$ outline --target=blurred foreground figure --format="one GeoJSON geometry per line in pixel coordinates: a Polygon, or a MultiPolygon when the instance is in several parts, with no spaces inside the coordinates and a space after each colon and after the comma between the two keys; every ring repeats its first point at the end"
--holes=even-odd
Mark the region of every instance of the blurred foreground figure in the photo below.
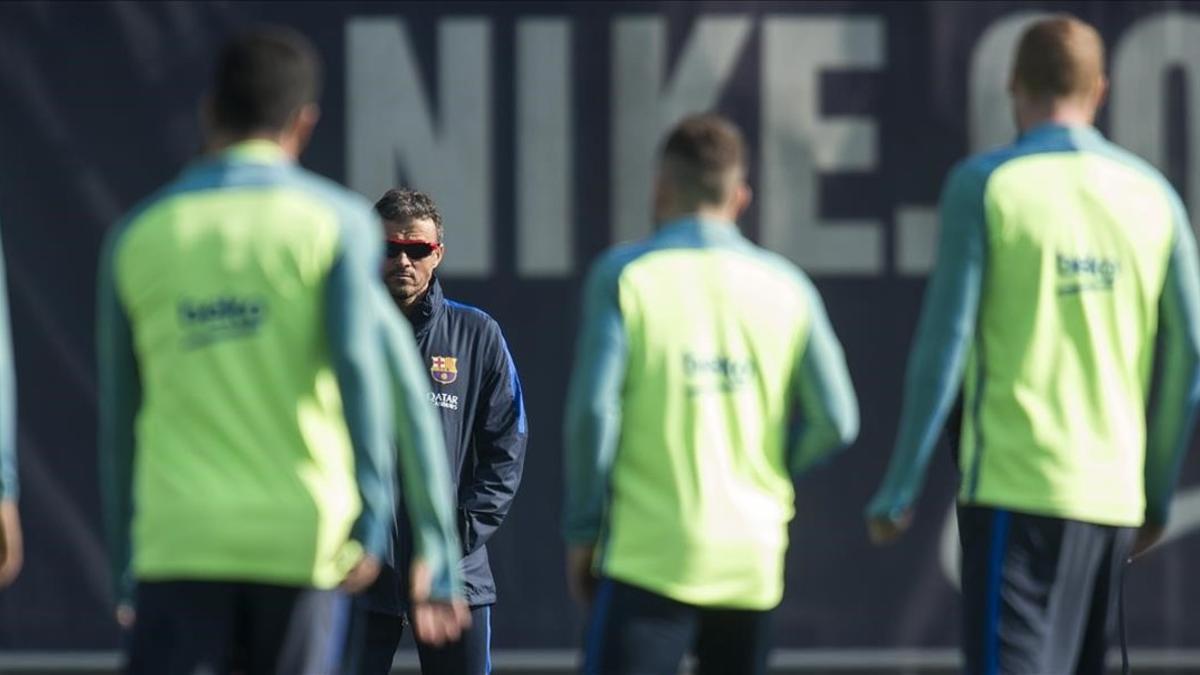
{"type": "Polygon", "coordinates": [[[0,249],[0,588],[6,587],[14,581],[21,569],[23,562],[23,541],[17,502],[19,489],[16,452],[17,436],[16,430],[17,416],[16,390],[3,251],[0,249]]]}
{"type": "Polygon", "coordinates": [[[586,282],[582,323],[567,407],[565,524],[569,582],[576,598],[592,606],[585,650],[584,672],[610,674],[675,673],[685,652],[695,650],[701,674],[766,672],[770,612],[781,601],[788,524],[794,513],[793,477],[855,439],[858,427],[857,405],[842,353],[819,296],[806,275],[784,259],[755,246],[740,234],[735,222],[751,198],[745,179],[746,158],[741,133],[720,116],[702,115],[686,119],[670,133],[661,150],[655,197],[656,234],[641,242],[612,250],[595,264],[586,282]]]}
{"type": "MultiPolygon", "coordinates": [[[[241,667],[251,673],[327,673],[340,668],[350,593],[362,591],[377,575],[394,508],[394,477],[389,370],[378,313],[384,291],[376,275],[383,256],[370,203],[295,165],[318,119],[319,60],[306,39],[286,29],[263,29],[233,39],[221,53],[204,113],[211,153],[136,209],[111,232],[101,261],[98,337],[101,395],[100,459],[115,586],[125,623],[134,623],[128,672],[154,674],[228,673],[236,652],[241,667]]],[[[425,451],[440,462],[442,449],[436,445],[425,451]]]]}
{"type": "Polygon", "coordinates": [[[1182,456],[1188,444],[1200,381],[1200,284],[1194,236],[1179,198],[1159,172],[1102,138],[1091,124],[1106,92],[1103,46],[1096,30],[1075,18],[1061,15],[1033,23],[1019,43],[1010,87],[1020,136],[1012,145],[968,159],[951,172],[942,197],[940,246],[911,355],[896,446],[885,481],[868,508],[870,534],[878,543],[892,540],[908,526],[931,452],[950,406],[965,378],[958,523],[962,548],[963,644],[967,673],[1101,673],[1115,624],[1123,567],[1130,554],[1148,546],[1162,533],[1182,456]]]}

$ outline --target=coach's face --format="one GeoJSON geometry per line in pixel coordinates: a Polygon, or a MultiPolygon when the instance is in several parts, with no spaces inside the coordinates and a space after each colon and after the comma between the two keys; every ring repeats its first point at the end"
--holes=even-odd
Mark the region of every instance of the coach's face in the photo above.
{"type": "Polygon", "coordinates": [[[384,266],[384,281],[393,298],[405,305],[410,304],[421,297],[427,290],[435,270],[441,262],[444,250],[438,239],[436,226],[431,219],[424,218],[402,223],[385,221],[385,229],[387,236],[387,259],[384,266]]]}

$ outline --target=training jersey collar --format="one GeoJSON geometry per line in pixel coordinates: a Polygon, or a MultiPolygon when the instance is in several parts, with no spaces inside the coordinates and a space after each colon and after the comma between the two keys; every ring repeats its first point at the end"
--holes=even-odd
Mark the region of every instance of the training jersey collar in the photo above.
{"type": "Polygon", "coordinates": [[[693,214],[674,219],[661,224],[658,231],[659,235],[666,235],[688,233],[695,234],[706,240],[736,239],[741,238],[741,234],[736,224],[725,220],[701,217],[693,214]]]}
{"type": "Polygon", "coordinates": [[[1073,135],[1091,137],[1098,139],[1103,137],[1094,126],[1081,124],[1070,125],[1052,121],[1048,121],[1035,125],[1019,135],[1018,140],[1022,142],[1032,140],[1064,135],[1073,135]]]}
{"type": "Polygon", "coordinates": [[[408,317],[415,333],[421,332],[427,328],[433,319],[441,310],[444,304],[444,295],[438,278],[434,275],[424,296],[416,306],[412,314],[408,317]]]}
{"type": "Polygon", "coordinates": [[[264,164],[287,164],[293,161],[278,143],[265,139],[250,139],[235,143],[220,151],[219,156],[222,161],[231,162],[244,162],[264,164]]]}

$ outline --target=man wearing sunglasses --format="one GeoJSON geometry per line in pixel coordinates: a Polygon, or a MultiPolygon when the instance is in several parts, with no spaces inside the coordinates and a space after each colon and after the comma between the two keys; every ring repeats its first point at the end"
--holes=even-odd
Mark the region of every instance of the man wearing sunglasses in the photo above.
{"type": "MultiPolygon", "coordinates": [[[[435,273],[445,253],[442,220],[434,202],[425,193],[404,189],[391,189],[374,205],[384,224],[387,257],[383,271],[384,281],[398,309],[408,318],[431,378],[431,403],[440,415],[450,462],[463,558],[460,565],[472,622],[459,642],[438,648],[417,641],[423,674],[480,675],[490,672],[490,608],[497,598],[485,544],[505,519],[521,478],[527,437],[527,428],[521,387],[515,366],[497,322],[481,310],[446,299],[435,273]]],[[[366,595],[366,649],[361,667],[364,675],[388,674],[406,622],[407,579],[395,570],[406,570],[413,547],[403,500],[398,500],[392,550],[377,581],[366,595]]]]}

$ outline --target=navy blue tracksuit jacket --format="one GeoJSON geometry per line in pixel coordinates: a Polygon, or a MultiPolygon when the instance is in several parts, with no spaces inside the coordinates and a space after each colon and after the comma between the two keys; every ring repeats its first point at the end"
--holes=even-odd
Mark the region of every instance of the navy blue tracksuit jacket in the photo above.
{"type": "MultiPolygon", "coordinates": [[[[420,351],[429,369],[433,391],[430,402],[440,414],[458,506],[459,533],[464,550],[462,564],[466,601],[474,607],[496,602],[495,586],[485,545],[504,520],[521,479],[527,439],[527,425],[521,387],[516,368],[498,324],[480,309],[445,299],[439,282],[435,277],[425,298],[410,318],[420,351]]],[[[393,544],[379,578],[365,596],[367,609],[399,615],[409,605],[408,574],[413,550],[408,517],[400,498],[395,519],[393,544]]]]}

